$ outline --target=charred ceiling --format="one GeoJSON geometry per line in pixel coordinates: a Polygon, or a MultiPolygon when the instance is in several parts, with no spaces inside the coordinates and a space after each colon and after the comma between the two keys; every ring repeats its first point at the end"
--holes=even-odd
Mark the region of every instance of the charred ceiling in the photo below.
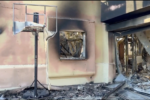
{"type": "Polygon", "coordinates": [[[130,3],[133,3],[133,6],[134,8],[131,7],[131,8],[130,7],[130,5],[126,3],[129,1],[109,1],[101,2],[101,21],[106,23],[108,24],[112,24],[128,20],[139,17],[149,14],[150,5],[150,1],[144,1],[140,2],[142,3],[142,8],[138,9],[138,2],[134,0],[134,1],[130,3]],[[133,10],[129,12],[128,13],[127,8],[129,9],[134,9],[133,10]]]}
{"type": "Polygon", "coordinates": [[[126,13],[126,1],[104,1],[106,2],[101,2],[101,21],[104,22],[108,23],[113,22],[119,21],[120,19],[120,18],[114,21],[115,20],[110,20],[117,17],[126,13]]]}

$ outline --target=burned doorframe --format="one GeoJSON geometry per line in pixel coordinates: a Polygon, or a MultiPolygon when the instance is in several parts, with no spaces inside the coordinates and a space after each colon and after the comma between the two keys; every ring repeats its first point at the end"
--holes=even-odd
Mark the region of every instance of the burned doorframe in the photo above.
{"type": "MultiPolygon", "coordinates": [[[[140,27],[140,28],[133,28],[133,29],[127,30],[122,32],[122,31],[115,31],[115,32],[110,32],[110,34],[114,34],[114,38],[116,38],[116,37],[125,36],[131,34],[131,35],[140,32],[150,29],[150,26],[148,25],[144,27],[140,27]]],[[[116,68],[117,68],[118,73],[120,72],[119,65],[120,64],[117,59],[119,59],[119,58],[117,58],[118,55],[117,55],[117,53],[115,53],[115,59],[116,59],[116,68]]],[[[134,71],[132,71],[133,73],[134,71]]],[[[116,49],[116,48],[115,49],[116,49]]],[[[135,69],[135,68],[134,68],[135,69]]],[[[133,69],[132,69],[133,70],[133,69]]]]}
{"type": "MultiPolygon", "coordinates": [[[[150,24],[148,20],[150,16],[149,14],[147,15],[145,15],[141,17],[134,18],[130,20],[124,21],[118,23],[112,24],[106,24],[106,27],[107,31],[115,35],[115,37],[125,36],[131,34],[133,34],[147,30],[150,28],[150,24]]],[[[117,66],[117,70],[119,70],[119,63],[117,63],[116,68],[117,66]]]]}

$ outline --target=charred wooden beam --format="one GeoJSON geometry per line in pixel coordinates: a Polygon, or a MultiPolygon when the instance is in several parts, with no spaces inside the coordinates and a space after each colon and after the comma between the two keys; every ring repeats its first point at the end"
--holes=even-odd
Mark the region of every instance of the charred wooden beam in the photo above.
{"type": "Polygon", "coordinates": [[[126,75],[128,75],[128,36],[124,37],[127,39],[125,39],[126,45],[126,75]]]}
{"type": "Polygon", "coordinates": [[[120,75],[121,72],[119,68],[119,64],[118,60],[119,62],[118,58],[119,60],[118,54],[117,43],[116,36],[114,36],[114,40],[115,44],[114,42],[115,50],[115,61],[117,70],[120,75]]]}
{"type": "Polygon", "coordinates": [[[105,100],[112,94],[122,87],[125,83],[125,81],[124,81],[120,83],[117,87],[106,94],[102,97],[102,100],[105,100]]]}
{"type": "Polygon", "coordinates": [[[134,61],[135,56],[134,58],[135,53],[134,50],[135,52],[134,47],[134,34],[132,34],[132,74],[134,74],[135,68],[135,59],[134,61]]]}
{"type": "MultiPolygon", "coordinates": [[[[135,69],[134,67],[135,71],[137,71],[137,38],[136,38],[135,38],[134,45],[135,43],[135,48],[134,53],[135,53],[134,58],[135,62],[134,60],[135,65],[135,69]]],[[[135,34],[133,35],[136,37],[135,35],[135,34]]]]}
{"type": "Polygon", "coordinates": [[[150,14],[140,17],[129,20],[114,24],[107,24],[106,29],[107,27],[107,31],[122,31],[129,30],[135,28],[133,29],[141,27],[148,25],[149,25],[149,23],[145,23],[144,20],[148,18],[150,18],[150,14]]]}

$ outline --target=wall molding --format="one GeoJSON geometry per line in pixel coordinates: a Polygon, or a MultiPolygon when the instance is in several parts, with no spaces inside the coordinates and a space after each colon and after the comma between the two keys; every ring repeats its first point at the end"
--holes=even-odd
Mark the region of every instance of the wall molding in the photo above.
{"type": "MultiPolygon", "coordinates": [[[[34,65],[0,65],[0,69],[13,68],[34,68],[34,65]]],[[[41,64],[37,66],[41,68],[42,67],[46,67],[46,65],[45,64],[41,64]]]]}

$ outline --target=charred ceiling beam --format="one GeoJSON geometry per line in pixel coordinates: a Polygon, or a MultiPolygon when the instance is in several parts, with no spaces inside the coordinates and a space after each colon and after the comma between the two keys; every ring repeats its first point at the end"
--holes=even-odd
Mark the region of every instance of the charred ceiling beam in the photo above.
{"type": "Polygon", "coordinates": [[[148,26],[138,28],[134,28],[123,32],[109,32],[112,33],[116,36],[124,36],[129,34],[133,34],[138,32],[142,32],[142,31],[150,29],[150,25],[146,25],[148,26]]]}
{"type": "Polygon", "coordinates": [[[130,29],[143,27],[149,25],[150,25],[150,14],[140,17],[129,20],[114,24],[107,24],[106,27],[107,31],[114,32],[121,31],[130,30],[130,29]]]}

